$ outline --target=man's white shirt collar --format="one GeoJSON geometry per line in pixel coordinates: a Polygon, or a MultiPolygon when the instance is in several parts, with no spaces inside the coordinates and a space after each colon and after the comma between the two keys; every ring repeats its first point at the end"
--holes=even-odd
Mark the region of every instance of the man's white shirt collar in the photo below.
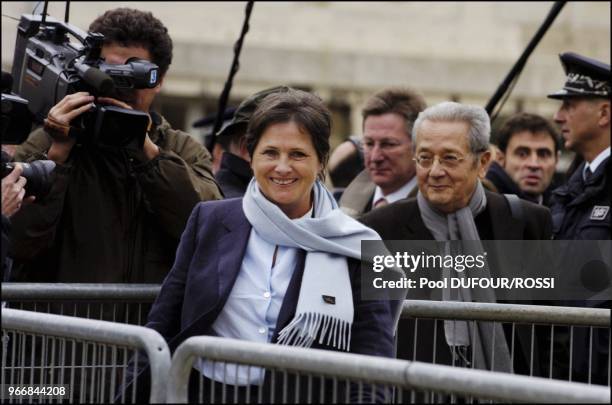
{"type": "Polygon", "coordinates": [[[407,197],[417,184],[417,179],[415,175],[413,178],[400,188],[394,192],[387,195],[384,195],[381,188],[377,185],[376,187],[374,195],[372,202],[373,206],[380,198],[385,198],[389,204],[393,203],[399,200],[407,197]]]}
{"type": "Polygon", "coordinates": [[[612,148],[608,147],[605,149],[594,159],[589,163],[588,161],[585,167],[583,173],[583,178],[585,178],[586,170],[590,169],[592,174],[594,174],[598,167],[604,160],[610,156],[611,152],[611,149],[612,148]]]}

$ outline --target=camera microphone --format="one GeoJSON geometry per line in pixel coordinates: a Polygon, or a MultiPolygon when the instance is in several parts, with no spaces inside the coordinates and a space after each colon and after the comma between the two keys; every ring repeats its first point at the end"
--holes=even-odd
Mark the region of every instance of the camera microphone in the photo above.
{"type": "Polygon", "coordinates": [[[96,68],[89,66],[85,64],[80,63],[74,65],[75,69],[78,71],[79,75],[87,84],[91,86],[101,95],[106,96],[111,95],[114,91],[115,86],[112,78],[108,75],[96,68]]]}

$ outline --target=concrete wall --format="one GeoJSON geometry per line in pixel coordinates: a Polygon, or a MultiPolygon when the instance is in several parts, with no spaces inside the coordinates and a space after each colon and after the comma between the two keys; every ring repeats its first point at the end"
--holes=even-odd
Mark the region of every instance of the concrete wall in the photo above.
{"type": "MultiPolygon", "coordinates": [[[[385,86],[404,85],[419,89],[430,104],[451,98],[484,106],[544,19],[554,2],[256,2],[241,59],[241,67],[234,81],[231,104],[235,105],[248,94],[267,87],[283,83],[313,89],[333,106],[336,119],[334,144],[351,132],[360,133],[361,123],[360,108],[367,95],[385,86]]],[[[70,22],[86,30],[90,21],[107,9],[123,6],[149,10],[166,24],[175,44],[174,59],[157,106],[178,127],[188,128],[195,119],[214,111],[233,57],[232,47],[241,30],[246,2],[71,2],[70,22]]],[[[560,87],[564,78],[557,54],[572,50],[610,63],[610,2],[568,2],[530,59],[503,112],[511,113],[521,109],[550,116],[559,103],[545,99],[545,94],[560,87]]],[[[2,68],[6,71],[11,65],[17,22],[2,16],[2,68]]],[[[22,13],[31,13],[38,2],[2,2],[2,14],[18,17],[22,13]]],[[[50,2],[49,13],[56,18],[64,18],[64,2],[50,2]]]]}

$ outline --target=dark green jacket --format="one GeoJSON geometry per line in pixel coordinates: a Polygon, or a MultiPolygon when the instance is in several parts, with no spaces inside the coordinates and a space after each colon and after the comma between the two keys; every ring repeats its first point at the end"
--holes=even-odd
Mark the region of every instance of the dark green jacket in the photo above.
{"type": "MultiPolygon", "coordinates": [[[[222,198],[212,174],[210,154],[202,145],[185,133],[171,128],[167,121],[153,113],[154,128],[149,136],[160,149],[160,155],[149,162],[139,153],[116,148],[75,145],[66,163],[56,167],[51,193],[43,200],[23,207],[12,219],[13,257],[17,262],[14,279],[18,281],[41,282],[120,283],[161,283],[172,266],[178,242],[190,213],[197,202],[222,198]]],[[[43,160],[52,140],[42,129],[38,129],[16,150],[15,161],[43,160]]]]}

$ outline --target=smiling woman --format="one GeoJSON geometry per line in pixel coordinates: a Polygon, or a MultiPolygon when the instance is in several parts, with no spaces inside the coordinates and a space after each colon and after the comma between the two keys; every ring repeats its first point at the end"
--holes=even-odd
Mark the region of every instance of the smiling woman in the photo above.
{"type": "Polygon", "coordinates": [[[251,118],[246,136],[247,148],[251,156],[252,168],[260,190],[266,198],[280,207],[289,218],[297,218],[303,216],[311,207],[311,196],[314,183],[322,174],[329,155],[329,140],[331,125],[331,118],[329,112],[318,97],[306,92],[293,90],[288,93],[277,93],[266,97],[251,118]]]}
{"type": "MultiPolygon", "coordinates": [[[[321,99],[310,93],[289,88],[285,91],[270,94],[263,99],[251,117],[245,138],[254,175],[243,197],[199,204],[191,215],[176,256],[176,261],[150,313],[148,326],[160,332],[175,347],[190,336],[209,335],[265,343],[272,343],[393,357],[394,316],[399,316],[400,302],[361,300],[360,272],[361,240],[381,240],[377,233],[343,213],[320,179],[328,158],[331,115],[321,99]]],[[[245,387],[267,390],[265,372],[231,364],[228,373],[219,373],[211,362],[202,361],[193,366],[208,380],[237,387],[239,398],[245,387]]],[[[291,392],[291,387],[276,386],[291,392]]]]}

